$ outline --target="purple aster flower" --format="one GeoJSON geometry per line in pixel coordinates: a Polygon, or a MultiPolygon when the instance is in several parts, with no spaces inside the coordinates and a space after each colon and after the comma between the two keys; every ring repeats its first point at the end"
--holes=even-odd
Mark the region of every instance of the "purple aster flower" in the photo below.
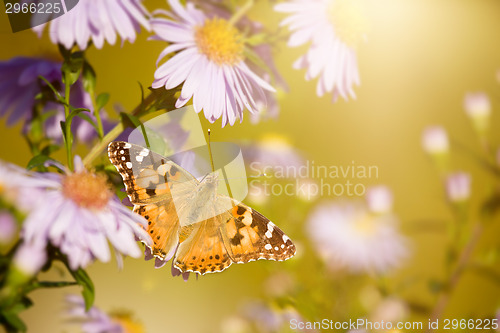
{"type": "MultiPolygon", "coordinates": [[[[251,70],[255,72],[260,77],[270,84],[273,80],[277,87],[284,91],[288,91],[288,86],[278,70],[273,58],[271,45],[267,43],[263,43],[252,47],[252,49],[266,65],[268,72],[262,68],[252,63],[248,64],[251,70]]],[[[255,124],[262,120],[277,119],[281,110],[274,91],[264,90],[264,98],[260,95],[253,96],[257,105],[259,112],[250,114],[250,121],[255,124]]],[[[218,17],[228,20],[231,18],[232,14],[224,5],[223,1],[215,0],[206,1],[198,0],[194,2],[208,15],[211,15],[211,18],[218,17]]],[[[249,19],[248,16],[243,16],[235,26],[242,31],[249,30],[248,35],[254,35],[264,33],[264,26],[260,23],[249,19]]]]}
{"type": "MultiPolygon", "coordinates": [[[[61,74],[62,62],[40,58],[30,58],[18,57],[5,62],[0,62],[0,117],[8,116],[7,125],[13,125],[19,121],[24,120],[24,131],[28,131],[33,115],[33,108],[36,102],[35,98],[47,84],[39,80],[39,76],[43,76],[56,87],[62,87],[61,74]]],[[[64,120],[64,107],[60,104],[53,102],[48,102],[43,108],[42,112],[56,111],[55,115],[48,119],[45,124],[45,132],[46,136],[58,141],[62,141],[62,133],[60,127],[60,121],[64,120]]],[[[92,103],[89,95],[83,88],[82,82],[78,81],[72,87],[70,103],[74,108],[85,108],[92,110],[92,103]]],[[[88,142],[96,136],[95,130],[90,124],[79,117],[75,117],[72,124],[72,131],[80,141],[88,142]]],[[[108,130],[112,125],[106,121],[105,113],[102,114],[104,129],[108,130]]],[[[90,119],[96,120],[93,114],[89,114],[90,119]]]]}
{"type": "Polygon", "coordinates": [[[47,184],[46,180],[15,165],[0,160],[0,199],[5,200],[9,203],[15,205],[16,208],[26,212],[30,211],[40,198],[42,194],[42,188],[47,184]]]}
{"type": "Polygon", "coordinates": [[[176,54],[158,67],[154,76],[153,88],[161,88],[172,89],[183,83],[181,94],[176,103],[176,108],[183,107],[192,97],[194,109],[199,113],[202,109],[206,118],[211,122],[222,119],[222,127],[228,124],[233,125],[238,117],[242,121],[244,108],[255,114],[259,111],[259,106],[253,96],[259,96],[260,100],[265,100],[264,90],[275,91],[273,87],[251,70],[245,61],[243,36],[236,28],[225,19],[220,17],[211,18],[188,2],[185,7],[177,0],[167,0],[173,12],[157,10],[155,14],[166,15],[166,18],[158,17],[151,20],[152,29],[156,35],[152,38],[168,42],[171,44],[163,50],[158,59],[157,64],[168,55],[177,52],[176,54]]]}
{"type": "MultiPolygon", "coordinates": [[[[147,30],[151,29],[147,18],[149,14],[143,5],[141,0],[80,0],[78,4],[71,10],[65,14],[49,22],[50,27],[48,29],[51,41],[55,44],[61,44],[67,49],[71,49],[75,43],[82,50],[86,49],[90,39],[98,49],[102,49],[105,40],[111,45],[115,44],[118,35],[125,41],[134,42],[141,25],[147,30]]],[[[45,24],[34,27],[33,29],[40,37],[46,25],[45,24]]]]}
{"type": "Polygon", "coordinates": [[[64,175],[51,174],[51,179],[47,178],[46,190],[35,209],[27,216],[23,226],[22,235],[25,241],[45,245],[49,243],[57,247],[68,257],[70,267],[74,270],[80,267],[85,267],[95,259],[105,262],[110,260],[109,240],[115,251],[119,266],[121,266],[121,254],[139,258],[141,252],[135,240],[135,235],[146,244],[150,244],[150,236],[140,227],[146,225],[146,220],[121,204],[111,191],[105,177],[85,170],[79,158],[75,158],[75,172],[70,172],[64,175]]]}
{"type": "Polygon", "coordinates": [[[333,100],[337,101],[339,95],[347,100],[349,96],[355,98],[353,86],[360,84],[356,51],[357,47],[366,37],[367,25],[362,8],[358,0],[289,0],[275,6],[276,11],[288,13],[288,17],[281,22],[281,26],[288,26],[292,33],[288,42],[289,47],[294,47],[310,43],[310,47],[306,54],[298,59],[293,66],[297,69],[307,68],[306,81],[318,77],[317,95],[322,96],[326,93],[333,92],[333,100]]]}
{"type": "Polygon", "coordinates": [[[144,329],[141,323],[133,319],[129,313],[112,313],[108,314],[94,306],[87,311],[85,309],[85,303],[82,297],[75,295],[69,295],[65,298],[68,305],[68,315],[76,322],[81,323],[81,328],[83,333],[144,333],[144,329]]]}
{"type": "Polygon", "coordinates": [[[354,273],[368,273],[375,272],[382,273],[399,266],[408,253],[404,238],[400,235],[396,227],[396,219],[392,214],[376,215],[370,214],[362,203],[350,202],[338,203],[332,202],[321,204],[315,208],[308,218],[307,231],[316,250],[329,269],[334,270],[345,268],[354,273]]]}

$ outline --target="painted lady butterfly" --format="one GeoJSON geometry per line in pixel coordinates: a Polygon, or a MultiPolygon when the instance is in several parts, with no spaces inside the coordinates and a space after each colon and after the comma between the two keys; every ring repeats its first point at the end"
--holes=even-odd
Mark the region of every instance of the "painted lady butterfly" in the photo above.
{"type": "Polygon", "coordinates": [[[194,272],[202,274],[223,271],[233,263],[244,263],[260,259],[283,261],[292,257],[296,251],[295,245],[284,232],[261,214],[237,200],[216,193],[218,181],[215,172],[208,175],[200,182],[187,171],[172,161],[143,147],[125,142],[110,142],[108,149],[109,158],[122,177],[129,197],[134,206],[134,211],[149,220],[147,230],[153,241],[151,249],[153,255],[164,260],[175,255],[174,265],[183,272],[194,272]],[[219,209],[229,201],[231,209],[219,209]],[[207,219],[195,219],[204,215],[207,219]],[[171,195],[174,190],[176,199],[171,195]],[[215,214],[209,212],[224,212],[215,214]]]}

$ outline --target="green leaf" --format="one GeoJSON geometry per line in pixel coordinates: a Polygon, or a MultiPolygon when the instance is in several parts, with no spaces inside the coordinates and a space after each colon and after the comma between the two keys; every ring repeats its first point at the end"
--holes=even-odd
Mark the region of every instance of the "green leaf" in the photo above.
{"type": "Polygon", "coordinates": [[[64,121],[60,121],[60,126],[62,130],[63,134],[63,137],[66,138],[66,122],[64,121]]]}
{"type": "MultiPolygon", "coordinates": [[[[162,89],[164,88],[158,89],[154,89],[150,88],[151,93],[154,97],[154,107],[147,111],[153,112],[159,110],[167,110],[167,112],[175,109],[175,102],[176,100],[175,95],[178,88],[175,88],[170,90],[162,89]]],[[[139,116],[141,116],[147,113],[143,108],[139,116]]]]}
{"type": "Polygon", "coordinates": [[[30,170],[37,167],[42,166],[48,161],[52,161],[57,162],[57,161],[53,159],[46,155],[41,154],[35,156],[28,162],[27,169],[30,170]]]}
{"type": "Polygon", "coordinates": [[[74,117],[83,112],[87,112],[90,113],[90,110],[85,108],[76,108],[78,109],[73,109],[70,114],[67,118],[66,121],[69,125],[67,126],[71,126],[72,121],[74,117]]]}
{"type": "Polygon", "coordinates": [[[73,143],[73,136],[71,135],[69,136],[66,130],[67,128],[70,132],[73,118],[79,114],[83,112],[90,112],[90,110],[89,109],[81,108],[76,108],[78,109],[73,109],[68,117],[67,117],[65,122],[61,121],[61,127],[63,131],[65,141],[68,140],[68,136],[69,138],[69,145],[70,147],[73,143]]]}
{"type": "Polygon", "coordinates": [[[80,113],[76,116],[86,121],[93,126],[94,130],[95,129],[97,133],[98,131],[98,127],[96,123],[88,114],[84,113],[80,113]]]}
{"type": "Polygon", "coordinates": [[[7,332],[26,332],[27,328],[25,324],[14,311],[5,311],[0,313],[0,322],[5,324],[6,328],[7,328],[7,332]]]}
{"type": "Polygon", "coordinates": [[[85,306],[87,311],[92,307],[94,301],[95,295],[95,291],[94,286],[92,281],[88,275],[84,270],[80,268],[74,272],[68,267],[72,276],[73,276],[76,282],[83,288],[82,293],[85,302],[85,306]]]}
{"type": "Polygon", "coordinates": [[[109,100],[110,96],[108,93],[102,93],[97,96],[96,101],[97,110],[94,111],[97,112],[107,104],[109,100]]]}
{"type": "Polygon", "coordinates": [[[43,80],[55,95],[57,100],[62,103],[64,103],[64,99],[51,83],[44,77],[40,75],[40,76],[37,77],[42,80],[43,80]]]}
{"type": "Polygon", "coordinates": [[[19,302],[12,306],[11,311],[13,313],[18,313],[27,309],[33,306],[33,302],[28,297],[24,296],[19,301],[19,302]]]}
{"type": "Polygon", "coordinates": [[[52,154],[54,152],[58,151],[60,148],[60,146],[56,144],[50,144],[41,149],[41,153],[48,156],[52,154]]]}
{"type": "Polygon", "coordinates": [[[94,93],[96,85],[96,74],[92,66],[86,61],[85,60],[83,67],[82,73],[82,77],[83,85],[84,89],[92,95],[94,93]]]}

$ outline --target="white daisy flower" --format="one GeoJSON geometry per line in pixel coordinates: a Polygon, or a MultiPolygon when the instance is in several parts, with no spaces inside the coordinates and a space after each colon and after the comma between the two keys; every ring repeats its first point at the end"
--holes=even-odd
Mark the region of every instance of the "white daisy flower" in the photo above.
{"type": "Polygon", "coordinates": [[[372,272],[383,273],[400,265],[402,260],[407,254],[407,249],[405,241],[396,228],[396,218],[392,215],[373,215],[369,213],[365,206],[360,203],[330,203],[322,203],[310,214],[307,224],[307,231],[316,250],[329,269],[334,270],[345,268],[354,273],[372,272]]]}
{"type": "Polygon", "coordinates": [[[349,96],[353,98],[357,97],[352,86],[361,84],[357,64],[356,48],[361,41],[366,38],[367,24],[360,1],[356,0],[290,0],[275,6],[275,10],[291,14],[281,22],[281,26],[288,26],[292,33],[287,44],[292,47],[310,43],[310,47],[306,54],[299,58],[294,64],[294,68],[298,69],[307,68],[306,81],[319,77],[317,88],[317,95],[321,97],[326,93],[333,93],[334,102],[340,96],[347,100],[349,96]]]}
{"type": "Polygon", "coordinates": [[[211,123],[222,117],[222,127],[229,123],[233,125],[238,117],[242,121],[244,108],[248,109],[252,113],[257,113],[260,109],[256,99],[265,100],[264,91],[276,91],[268,83],[253,72],[245,62],[243,36],[229,21],[216,16],[211,18],[197,8],[189,1],[185,7],[177,0],[168,0],[172,12],[158,10],[153,14],[167,16],[155,18],[150,21],[152,29],[156,35],[152,38],[170,43],[162,52],[158,58],[157,65],[169,54],[176,52],[176,54],[158,67],[154,76],[153,88],[161,88],[172,89],[183,83],[181,94],[176,103],[177,108],[182,107],[192,98],[196,112],[203,110],[206,117],[211,123]]]}

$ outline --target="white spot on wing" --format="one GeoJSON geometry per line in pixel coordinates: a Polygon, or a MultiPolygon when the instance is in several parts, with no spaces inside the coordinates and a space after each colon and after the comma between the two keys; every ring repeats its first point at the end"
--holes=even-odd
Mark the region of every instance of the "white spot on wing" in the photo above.
{"type": "Polygon", "coordinates": [[[276,250],[274,251],[278,251],[279,249],[277,245],[274,249],[276,250]]]}
{"type": "Polygon", "coordinates": [[[132,163],[130,162],[126,162],[126,167],[130,169],[132,169],[132,163]]]}
{"type": "Polygon", "coordinates": [[[120,150],[120,154],[124,154],[124,150],[120,150]]]}
{"type": "Polygon", "coordinates": [[[267,250],[271,250],[272,246],[269,244],[267,244],[263,247],[267,250]]]}
{"type": "Polygon", "coordinates": [[[121,160],[125,161],[126,159],[124,155],[123,157],[122,155],[121,160]]]}
{"type": "Polygon", "coordinates": [[[272,238],[272,233],[268,230],[265,234],[266,237],[268,238],[272,238]]]}
{"type": "Polygon", "coordinates": [[[286,235],[282,235],[284,236],[282,238],[284,243],[285,243],[289,240],[291,239],[286,235]]]}
{"type": "Polygon", "coordinates": [[[131,148],[132,147],[131,144],[127,143],[125,143],[124,146],[124,148],[131,148]]]}
{"type": "Polygon", "coordinates": [[[166,172],[170,169],[170,166],[166,164],[164,164],[160,165],[157,169],[158,174],[159,174],[163,176],[167,173],[166,172]]]}

